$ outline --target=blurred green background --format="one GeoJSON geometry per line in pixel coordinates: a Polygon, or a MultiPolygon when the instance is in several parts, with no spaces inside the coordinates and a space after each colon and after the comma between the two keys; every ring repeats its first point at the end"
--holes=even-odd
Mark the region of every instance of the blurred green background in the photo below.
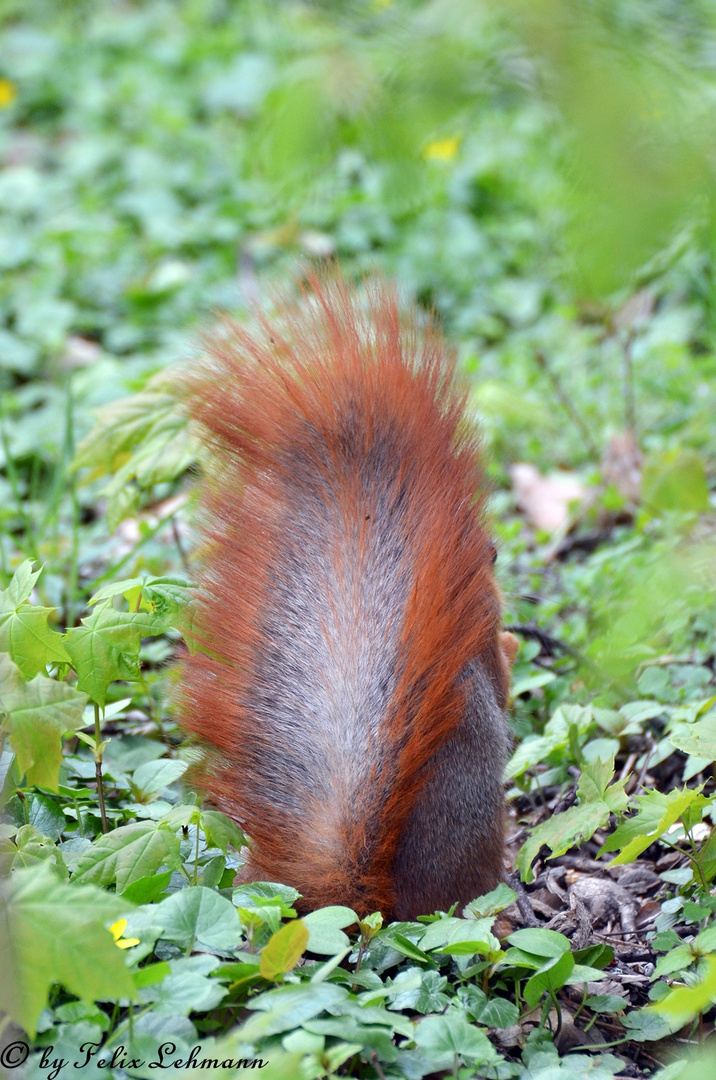
{"type": "Polygon", "coordinates": [[[117,573],[162,572],[178,558],[145,520],[110,536],[120,519],[173,494],[169,483],[130,484],[105,507],[98,484],[78,486],[67,465],[96,408],[142,387],[149,375],[190,354],[217,309],[240,316],[304,263],[336,257],[350,276],[375,269],[394,277],[419,306],[435,311],[457,347],[489,445],[510,618],[531,620],[538,596],[542,618],[619,670],[659,648],[651,639],[669,619],[683,644],[705,643],[713,622],[701,611],[713,546],[715,285],[713,260],[716,72],[716,6],[706,0],[528,0],[373,0],[345,3],[231,3],[226,0],[149,0],[135,3],[7,1],[1,5],[0,94],[0,383],[1,387],[0,568],[6,575],[24,555],[45,563],[42,590],[69,623],[77,621],[87,589],[117,573]],[[621,542],[597,559],[545,571],[555,540],[518,517],[509,467],[519,461],[574,472],[590,495],[570,524],[621,542]],[[636,458],[637,488],[627,489],[606,463],[616,436],[624,435],[636,458]],[[694,606],[708,622],[694,638],[694,606]]]}

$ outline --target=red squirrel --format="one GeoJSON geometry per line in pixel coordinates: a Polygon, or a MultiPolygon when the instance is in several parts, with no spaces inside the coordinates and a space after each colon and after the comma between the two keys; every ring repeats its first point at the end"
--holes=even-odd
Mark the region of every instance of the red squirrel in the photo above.
{"type": "Polygon", "coordinates": [[[301,911],[336,903],[402,920],[468,901],[496,886],[503,874],[503,773],[508,743],[503,713],[516,640],[501,631],[501,601],[492,570],[496,552],[482,521],[486,484],[475,435],[465,418],[465,396],[454,384],[454,358],[433,326],[419,332],[415,315],[405,315],[391,287],[372,282],[361,295],[338,277],[311,281],[311,293],[274,323],[261,316],[256,329],[232,324],[182,382],[187,408],[214,454],[202,497],[208,536],[199,579],[198,635],[202,648],[184,665],[182,717],[210,750],[213,796],[252,839],[251,853],[236,882],[267,880],[290,884],[302,893],[301,911]]]}

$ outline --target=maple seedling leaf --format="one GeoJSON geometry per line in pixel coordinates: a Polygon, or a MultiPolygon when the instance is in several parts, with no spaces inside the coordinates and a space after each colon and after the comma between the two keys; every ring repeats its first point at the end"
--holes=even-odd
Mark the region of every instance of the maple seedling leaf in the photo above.
{"type": "Polygon", "coordinates": [[[5,883],[0,899],[0,950],[3,956],[3,977],[0,981],[0,1008],[31,1036],[35,1035],[38,1017],[47,1004],[50,988],[59,983],[84,1002],[107,1001],[136,998],[134,981],[106,923],[116,920],[131,907],[127,901],[93,886],[74,886],[58,881],[50,869],[43,867],[16,870],[5,883]]]}
{"type": "Polygon", "coordinates": [[[48,617],[55,609],[29,604],[28,599],[41,571],[33,571],[31,561],[26,559],[18,568],[6,590],[0,592],[0,652],[9,653],[24,675],[29,679],[45,670],[48,663],[68,663],[70,659],[62,643],[62,635],[48,626],[48,617]]]}
{"type": "Polygon", "coordinates": [[[28,783],[52,790],[57,790],[59,769],[62,759],[62,739],[67,732],[74,732],[83,726],[83,711],[87,697],[67,684],[39,674],[28,683],[24,680],[18,668],[6,654],[0,654],[0,711],[6,714],[5,724],[9,732],[11,747],[16,755],[20,773],[26,776],[28,783]]]}
{"type": "Polygon", "coordinates": [[[516,864],[522,875],[523,880],[529,882],[535,878],[530,866],[544,844],[550,848],[554,857],[562,854],[572,847],[580,845],[608,823],[611,813],[623,811],[628,806],[628,797],[623,790],[627,779],[610,784],[613,775],[614,761],[613,757],[607,763],[600,760],[584,764],[577,791],[580,803],[549,819],[532,830],[529,838],[520,851],[516,864]]]}
{"type": "Polygon", "coordinates": [[[82,625],[66,631],[63,642],[78,676],[78,687],[88,693],[91,699],[103,707],[106,702],[107,687],[114,680],[136,680],[139,675],[139,654],[141,638],[161,634],[166,630],[166,624],[152,612],[123,612],[113,608],[111,600],[96,606],[90,615],[82,620],[82,625]]]}
{"type": "Polygon", "coordinates": [[[73,883],[90,883],[106,887],[116,883],[117,893],[121,893],[131,884],[139,879],[154,875],[162,865],[181,872],[180,837],[166,826],[152,821],[141,821],[122,826],[109,833],[98,836],[89,848],[82,853],[73,876],[73,883]]]}
{"type": "Polygon", "coordinates": [[[619,850],[620,854],[615,857],[610,865],[618,865],[632,862],[653,843],[668,832],[673,824],[696,811],[703,811],[711,801],[702,794],[703,785],[697,788],[674,789],[667,794],[654,790],[633,798],[638,812],[620,824],[600,849],[600,853],[619,850]]]}

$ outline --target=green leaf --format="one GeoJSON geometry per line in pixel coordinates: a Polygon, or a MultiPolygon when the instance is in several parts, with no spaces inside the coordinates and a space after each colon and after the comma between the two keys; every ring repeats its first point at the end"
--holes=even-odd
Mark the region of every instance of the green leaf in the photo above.
{"type": "Polygon", "coordinates": [[[26,560],[18,566],[7,589],[0,593],[1,601],[15,607],[27,602],[35,585],[41,574],[42,570],[33,571],[33,561],[26,560]]]}
{"type": "Polygon", "coordinates": [[[275,981],[294,968],[296,964],[307,948],[309,937],[309,931],[301,919],[295,919],[281,927],[269,940],[261,952],[260,972],[263,977],[269,980],[275,981]]]}
{"type": "Polygon", "coordinates": [[[205,810],[201,813],[200,824],[205,836],[207,846],[219,848],[225,854],[229,853],[227,848],[231,847],[238,851],[245,845],[246,839],[240,828],[224,814],[218,811],[205,810]]]}
{"type": "Polygon", "coordinates": [[[578,735],[586,734],[594,724],[593,710],[591,706],[562,705],[558,707],[545,726],[543,735],[526,738],[518,747],[508,763],[505,774],[508,779],[520,776],[528,769],[548,759],[552,755],[563,752],[570,745],[570,729],[574,729],[578,735]]]}
{"type": "Polygon", "coordinates": [[[308,949],[316,954],[333,956],[342,951],[351,944],[348,937],[342,930],[349,926],[358,924],[358,917],[352,909],[340,906],[329,906],[312,912],[304,917],[303,922],[309,932],[308,949]]]}
{"type": "Polygon", "coordinates": [[[0,710],[7,715],[6,725],[10,735],[10,744],[17,757],[19,772],[26,776],[28,784],[34,784],[52,790],[57,790],[62,754],[62,739],[67,732],[74,732],[84,725],[82,714],[87,696],[78,692],[69,685],[38,674],[27,684],[18,669],[6,654],[0,654],[0,710]]]}
{"type": "Polygon", "coordinates": [[[76,887],[59,882],[49,868],[43,866],[36,869],[17,870],[5,884],[0,901],[0,947],[4,960],[3,977],[0,981],[0,1008],[34,1038],[38,1017],[47,1003],[51,986],[57,982],[85,1002],[116,1001],[120,998],[137,999],[133,981],[122,956],[105,924],[117,920],[127,909],[127,902],[91,886],[76,887]]]}
{"type": "Polygon", "coordinates": [[[116,883],[117,893],[122,893],[127,886],[157,872],[163,864],[178,872],[183,869],[180,854],[180,837],[165,826],[148,820],[120,827],[95,839],[91,847],[82,854],[73,877],[73,883],[91,883],[106,887],[116,883]]]}
{"type": "Polygon", "coordinates": [[[237,887],[232,894],[232,901],[235,906],[248,908],[255,907],[258,911],[263,907],[272,908],[278,911],[281,919],[292,918],[296,916],[296,912],[292,905],[299,898],[300,893],[292,887],[270,882],[256,882],[237,887]]]}
{"type": "Polygon", "coordinates": [[[304,983],[298,986],[283,986],[260,995],[247,1002],[247,1008],[259,1011],[261,1015],[254,1016],[241,1030],[242,1039],[251,1042],[297,1028],[312,1018],[327,1010],[337,1014],[344,1007],[349,996],[348,990],[335,984],[323,982],[318,984],[304,983]]]}
{"type": "MultiPolygon", "coordinates": [[[[672,1031],[677,1030],[687,1023],[712,1007],[716,1000],[716,955],[709,955],[704,958],[703,963],[702,976],[698,982],[689,986],[672,988],[668,994],[658,1002],[650,1006],[645,1010],[666,1020],[672,1031]]],[[[629,1014],[629,1019],[634,1014],[629,1014]]],[[[664,1037],[660,1034],[657,1038],[664,1037]]]]}
{"type": "Polygon", "coordinates": [[[627,1037],[631,1040],[641,1042],[657,1042],[678,1031],[684,1024],[669,1016],[659,1014],[657,1005],[652,1005],[628,1013],[621,1019],[627,1031],[627,1037]]]}
{"type": "Polygon", "coordinates": [[[136,988],[140,989],[162,981],[163,979],[171,974],[171,969],[168,963],[164,962],[159,962],[150,964],[133,972],[133,977],[136,988]]]}
{"type": "Polygon", "coordinates": [[[486,1000],[484,1006],[475,1017],[478,1022],[492,1028],[507,1028],[519,1022],[519,1011],[515,1003],[499,996],[494,996],[486,1000]]]}
{"type": "Polygon", "coordinates": [[[161,937],[186,947],[195,947],[217,952],[230,952],[238,946],[240,941],[240,926],[237,912],[232,903],[214,891],[201,886],[195,886],[180,890],[159,903],[155,909],[156,920],[164,927],[161,937]]]}
{"type": "Polygon", "coordinates": [[[626,999],[618,995],[608,994],[603,995],[591,995],[586,999],[585,1004],[588,1008],[595,1012],[610,1014],[622,1012],[626,1010],[629,1004],[626,999]]]}
{"type": "Polygon", "coordinates": [[[20,828],[12,839],[0,839],[0,877],[6,876],[11,872],[23,867],[35,866],[46,861],[52,868],[59,880],[67,880],[68,872],[61,854],[51,839],[44,836],[32,825],[25,825],[20,828]]]}
{"type": "MultiPolygon", "coordinates": [[[[434,951],[450,955],[470,955],[477,954],[486,956],[499,950],[499,941],[491,932],[494,919],[489,917],[476,920],[449,920],[450,924],[448,928],[447,939],[443,945],[434,951]]],[[[427,950],[426,940],[431,941],[430,932],[438,923],[431,926],[420,942],[422,949],[427,950]]]]}
{"type": "Polygon", "coordinates": [[[497,914],[517,899],[517,894],[504,882],[500,882],[497,887],[490,892],[470,902],[468,906],[470,912],[478,917],[488,916],[497,914]]]}
{"type": "Polygon", "coordinates": [[[716,709],[712,709],[700,720],[686,728],[682,726],[676,731],[669,735],[670,742],[677,748],[688,754],[704,759],[708,762],[716,761],[716,709]]]}
{"type": "Polygon", "coordinates": [[[682,945],[675,948],[657,960],[654,972],[654,977],[658,978],[663,976],[672,974],[678,971],[682,971],[691,966],[696,960],[695,952],[687,945],[682,945]]]}
{"type": "Polygon", "coordinates": [[[193,587],[185,579],[176,577],[136,577],[105,585],[92,596],[89,602],[90,607],[120,595],[127,600],[129,612],[141,611],[156,615],[164,621],[165,627],[174,626],[180,629],[184,616],[184,611],[191,598],[193,587]]]}
{"type": "Polygon", "coordinates": [[[694,789],[675,789],[666,794],[656,791],[651,791],[634,799],[639,811],[636,814],[622,823],[607,840],[600,851],[607,852],[621,849],[621,853],[613,859],[611,865],[617,865],[632,862],[648,847],[662,836],[682,815],[686,810],[696,806],[708,806],[710,801],[701,794],[701,787],[694,789]]]}
{"type": "Polygon", "coordinates": [[[539,928],[526,928],[515,931],[508,936],[507,940],[514,948],[537,957],[550,958],[558,958],[570,950],[569,940],[563,934],[551,930],[539,928]]]}
{"type": "Polygon", "coordinates": [[[140,878],[130,884],[123,890],[122,895],[130,902],[136,904],[149,904],[154,903],[161,899],[172,877],[172,871],[168,870],[163,872],[140,878]]]}
{"type": "Polygon", "coordinates": [[[469,1062],[472,1066],[496,1064],[500,1059],[485,1033],[467,1022],[463,1016],[455,1011],[442,1016],[427,1017],[418,1023],[414,1037],[417,1046],[426,1053],[430,1055],[431,1065],[444,1068],[450,1068],[457,1057],[469,1062]]]}
{"type": "MultiPolygon", "coordinates": [[[[9,800],[5,809],[5,815],[19,828],[26,824],[33,825],[41,834],[52,838],[56,840],[64,830],[67,825],[67,819],[57,801],[48,795],[32,792],[25,792],[22,801],[17,795],[9,800]]],[[[95,798],[95,792],[90,794],[95,798]]]]}
{"type": "Polygon", "coordinates": [[[380,934],[380,940],[387,941],[390,946],[409,958],[424,963],[432,963],[429,956],[400,933],[389,928],[380,934]]]}
{"type": "Polygon", "coordinates": [[[95,427],[83,441],[72,464],[72,468],[89,467],[89,479],[108,474],[114,477],[104,490],[109,503],[107,513],[109,528],[114,529],[125,516],[136,511],[137,498],[126,499],[127,493],[137,489],[151,490],[155,485],[171,481],[182,474],[202,456],[201,443],[188,431],[188,420],[177,398],[170,375],[161,372],[148,382],[143,391],[105,407],[97,412],[95,427]]]}
{"type": "Polygon", "coordinates": [[[109,600],[95,609],[89,617],[82,619],[82,625],[67,631],[63,640],[78,676],[78,687],[88,693],[92,700],[101,706],[105,706],[107,688],[113,680],[136,680],[139,675],[139,655],[141,638],[164,633],[166,628],[158,617],[144,612],[121,612],[114,609],[109,600]]]}
{"type": "Polygon", "coordinates": [[[614,770],[614,758],[607,762],[599,760],[584,763],[577,791],[580,803],[545,821],[534,829],[520,851],[516,863],[524,881],[530,882],[535,877],[530,867],[543,845],[549,846],[553,858],[591,838],[596,830],[608,824],[611,813],[624,811],[629,802],[624,790],[626,779],[610,785],[614,770]]]}
{"type": "Polygon", "coordinates": [[[216,980],[207,976],[219,965],[218,959],[212,956],[197,955],[174,959],[169,962],[170,974],[159,981],[154,980],[139,991],[139,997],[142,1003],[152,1003],[152,1013],[156,1016],[172,1017],[185,1016],[195,1012],[206,1012],[215,1008],[222,1002],[228,991],[216,980]]]}
{"type": "Polygon", "coordinates": [[[549,961],[526,982],[523,993],[525,1000],[530,1007],[534,1007],[543,995],[548,992],[553,992],[564,986],[574,971],[575,965],[574,957],[569,951],[560,956],[555,957],[549,961]]]}
{"type": "Polygon", "coordinates": [[[131,783],[132,790],[138,792],[146,801],[150,796],[158,794],[181,777],[186,771],[188,767],[187,763],[182,761],[164,758],[157,761],[148,762],[139,766],[134,772],[131,783]]]}
{"type": "Polygon", "coordinates": [[[148,381],[143,391],[97,410],[95,426],[79,447],[71,468],[87,467],[92,470],[90,478],[97,475],[122,473],[123,484],[140,475],[152,484],[172,480],[189,466],[199,453],[199,443],[188,434],[188,423],[172,386],[172,376],[163,371],[148,381]],[[148,449],[151,445],[150,457],[156,458],[156,468],[149,479],[146,475],[148,449]]]}
{"type": "Polygon", "coordinates": [[[32,570],[32,563],[28,560],[20,565],[6,590],[0,592],[0,652],[8,652],[27,679],[44,672],[48,663],[69,663],[69,657],[62,643],[62,635],[47,626],[47,618],[55,609],[32,605],[26,602],[41,572],[32,570]]]}

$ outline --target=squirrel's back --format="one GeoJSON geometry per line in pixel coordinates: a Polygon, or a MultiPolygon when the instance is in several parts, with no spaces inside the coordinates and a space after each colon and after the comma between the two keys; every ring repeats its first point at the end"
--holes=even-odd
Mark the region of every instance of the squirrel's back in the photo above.
{"type": "Polygon", "coordinates": [[[232,325],[184,380],[188,405],[214,452],[203,505],[208,534],[200,583],[198,634],[203,649],[184,668],[183,722],[213,749],[213,791],[220,806],[240,823],[255,845],[241,879],[282,881],[302,891],[305,908],[344,902],[363,915],[376,908],[402,919],[469,900],[498,882],[502,863],[502,774],[507,746],[503,718],[507,673],[500,642],[500,601],[493,577],[494,550],[480,519],[485,486],[474,437],[463,418],[464,399],[453,384],[453,360],[433,329],[419,335],[387,287],[373,284],[362,299],[338,279],[313,284],[311,297],[287,311],[275,325],[263,319],[255,330],[232,325]]]}

